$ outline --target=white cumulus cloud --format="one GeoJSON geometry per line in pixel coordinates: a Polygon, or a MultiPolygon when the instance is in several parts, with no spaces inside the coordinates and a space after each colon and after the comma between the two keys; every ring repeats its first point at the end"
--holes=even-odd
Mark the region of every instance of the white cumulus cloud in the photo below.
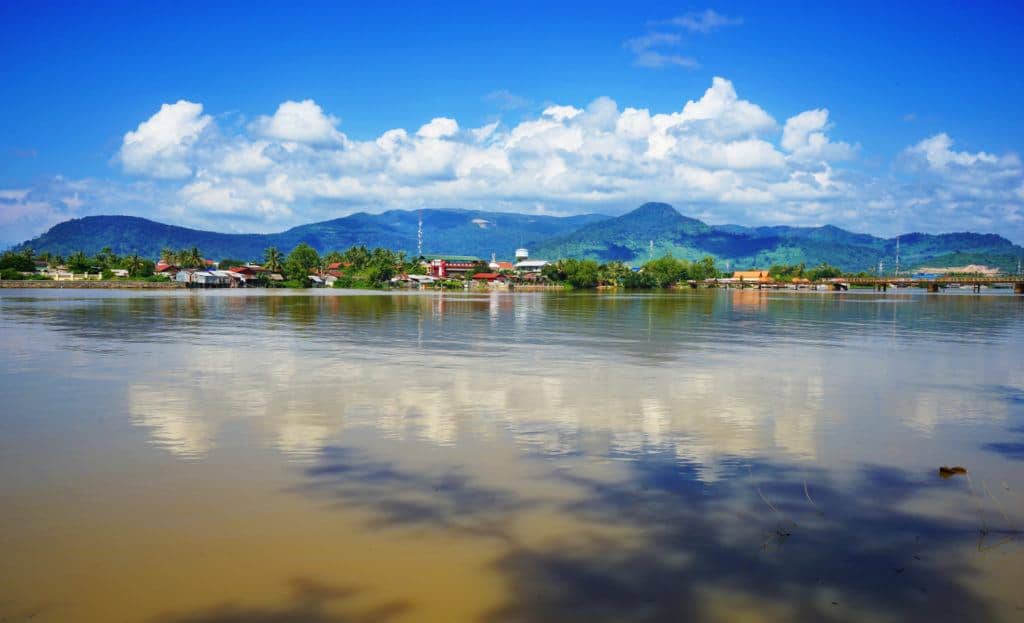
{"type": "Polygon", "coordinates": [[[253,133],[272,139],[300,143],[321,144],[344,143],[345,136],[337,130],[338,118],[325,114],[322,108],[314,100],[308,99],[299,102],[293,101],[283,102],[272,116],[262,116],[253,123],[253,133]]]}
{"type": "Polygon", "coordinates": [[[126,136],[119,155],[125,170],[137,176],[130,183],[54,180],[30,189],[0,191],[2,209],[18,214],[19,227],[102,211],[134,214],[209,229],[233,231],[270,231],[356,212],[427,206],[511,210],[542,213],[621,212],[645,201],[668,201],[686,213],[714,222],[834,224],[859,230],[885,228],[882,234],[911,229],[990,229],[1004,222],[1024,237],[1024,176],[1018,155],[956,150],[945,133],[927,138],[901,152],[902,175],[872,177],[858,167],[856,144],[834,138],[830,112],[821,106],[792,116],[781,125],[759,104],[741,97],[731,81],[717,76],[703,92],[669,110],[657,111],[600,97],[588,103],[557,103],[509,125],[497,121],[475,127],[441,115],[414,127],[385,129],[375,136],[352,140],[337,131],[337,119],[314,102],[287,102],[243,128],[219,129],[199,104],[184,101],[165,105],[126,136]]]}
{"type": "Polygon", "coordinates": [[[212,123],[212,117],[203,114],[203,104],[180,100],[173,104],[163,104],[158,112],[138,125],[137,129],[124,134],[119,156],[126,172],[160,178],[185,178],[193,172],[188,162],[189,153],[203,132],[212,123]]]}

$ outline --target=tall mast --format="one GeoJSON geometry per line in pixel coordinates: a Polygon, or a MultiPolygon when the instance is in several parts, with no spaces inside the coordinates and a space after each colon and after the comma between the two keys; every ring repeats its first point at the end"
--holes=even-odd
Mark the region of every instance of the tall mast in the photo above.
{"type": "Polygon", "coordinates": [[[417,238],[418,244],[417,251],[418,257],[422,257],[423,245],[423,214],[421,209],[419,212],[418,225],[417,238]]]}
{"type": "Polygon", "coordinates": [[[895,270],[895,276],[898,277],[900,270],[900,239],[898,235],[896,238],[896,247],[895,270]]]}

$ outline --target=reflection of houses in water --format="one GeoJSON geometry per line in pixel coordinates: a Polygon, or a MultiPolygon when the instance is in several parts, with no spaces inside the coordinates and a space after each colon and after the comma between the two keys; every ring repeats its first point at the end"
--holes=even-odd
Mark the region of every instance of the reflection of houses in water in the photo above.
{"type": "Polygon", "coordinates": [[[766,308],[768,303],[767,292],[755,289],[735,289],[729,291],[733,308],[743,310],[758,310],[766,308]]]}

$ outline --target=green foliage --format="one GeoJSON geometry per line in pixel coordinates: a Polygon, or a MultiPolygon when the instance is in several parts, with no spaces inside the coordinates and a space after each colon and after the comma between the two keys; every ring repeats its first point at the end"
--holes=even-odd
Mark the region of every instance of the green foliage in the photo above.
{"type": "Polygon", "coordinates": [[[294,248],[285,261],[285,272],[289,281],[306,284],[309,275],[317,271],[320,265],[320,258],[318,252],[306,243],[301,243],[294,248]]]}
{"type": "Polygon", "coordinates": [[[674,285],[687,278],[690,263],[685,260],[676,259],[669,254],[661,258],[649,261],[643,265],[642,272],[649,287],[662,288],[674,285]]]}
{"type": "Polygon", "coordinates": [[[219,269],[227,270],[233,267],[245,266],[247,263],[247,261],[237,259],[230,257],[226,257],[228,258],[221,259],[218,264],[219,269]]]}
{"type": "Polygon", "coordinates": [[[27,274],[12,268],[2,268],[0,271],[0,279],[5,280],[49,280],[50,277],[33,273],[27,274]]]}
{"type": "Polygon", "coordinates": [[[67,266],[70,271],[74,273],[83,273],[88,271],[92,267],[93,263],[87,255],[83,251],[79,250],[69,256],[67,260],[67,266]]]}
{"type": "Polygon", "coordinates": [[[794,265],[788,265],[776,264],[769,267],[769,276],[774,280],[780,282],[789,282],[796,278],[805,278],[805,264],[802,262],[794,265]]]}
{"type": "Polygon", "coordinates": [[[772,265],[769,269],[769,276],[776,281],[786,283],[790,282],[797,278],[806,279],[813,282],[843,276],[843,271],[837,267],[824,263],[808,270],[803,262],[795,265],[772,265]]]}
{"type": "Polygon", "coordinates": [[[807,271],[806,276],[810,281],[818,281],[835,278],[843,276],[843,271],[836,267],[823,262],[822,264],[807,271]]]}
{"type": "Polygon", "coordinates": [[[8,251],[0,255],[0,270],[8,270],[16,272],[31,272],[35,270],[32,251],[28,250],[22,252],[8,251]]]}
{"type": "Polygon", "coordinates": [[[619,286],[624,285],[632,273],[631,267],[620,261],[614,261],[600,266],[598,272],[598,279],[599,285],[614,286],[619,286]]]}
{"type": "Polygon", "coordinates": [[[700,281],[708,279],[712,279],[720,276],[720,272],[716,269],[714,257],[706,256],[700,260],[691,264],[688,269],[688,278],[700,281]]]}
{"type": "Polygon", "coordinates": [[[282,254],[277,248],[272,246],[266,249],[264,253],[264,263],[262,266],[273,273],[280,273],[283,269],[282,254]]]}
{"type": "Polygon", "coordinates": [[[574,288],[581,289],[597,287],[599,280],[600,267],[597,262],[592,260],[563,259],[542,268],[542,276],[551,281],[564,283],[574,288]]]}
{"type": "Polygon", "coordinates": [[[202,268],[204,265],[204,259],[202,253],[197,247],[193,246],[193,247],[179,251],[177,255],[178,263],[182,268],[202,268]]]}
{"type": "MultiPolygon", "coordinates": [[[[711,254],[719,266],[805,265],[809,267],[827,263],[846,271],[872,271],[881,258],[890,266],[895,266],[895,240],[848,232],[835,227],[771,227],[711,226],[684,216],[666,204],[648,204],[616,219],[592,215],[565,218],[450,210],[423,210],[427,249],[487,256],[494,250],[510,251],[518,246],[529,246],[534,257],[591,259],[601,262],[642,262],[651,259],[650,242],[656,257],[665,254],[695,262],[711,254]],[[482,219],[495,225],[481,228],[477,221],[482,219]]],[[[81,250],[91,254],[108,247],[109,254],[121,257],[134,253],[152,259],[159,255],[180,265],[175,249],[200,247],[213,257],[258,257],[266,247],[290,249],[307,240],[318,252],[360,246],[364,250],[376,246],[411,252],[416,249],[417,211],[393,211],[378,215],[356,214],[327,222],[304,225],[276,234],[219,234],[166,225],[135,217],[99,216],[65,221],[23,246],[58,256],[81,250]]],[[[901,265],[907,269],[922,266],[957,266],[982,263],[1013,273],[1024,249],[997,235],[964,233],[936,235],[912,233],[900,237],[901,265]]]]}

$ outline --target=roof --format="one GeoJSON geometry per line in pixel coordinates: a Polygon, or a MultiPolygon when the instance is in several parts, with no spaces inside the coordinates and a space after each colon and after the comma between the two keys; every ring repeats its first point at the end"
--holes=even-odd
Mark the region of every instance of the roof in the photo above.
{"type": "Polygon", "coordinates": [[[477,273],[472,276],[472,279],[477,280],[485,280],[492,281],[502,276],[498,273],[477,273]]]}
{"type": "Polygon", "coordinates": [[[733,278],[737,279],[752,280],[769,279],[769,274],[767,270],[751,270],[749,271],[735,271],[733,274],[733,278]]]}
{"type": "Polygon", "coordinates": [[[513,270],[514,266],[513,262],[505,261],[500,261],[496,262],[491,262],[490,264],[491,268],[496,266],[499,270],[513,270]]]}
{"type": "Polygon", "coordinates": [[[546,260],[525,260],[515,264],[515,268],[521,268],[542,267],[551,263],[546,260]]]}
{"type": "Polygon", "coordinates": [[[426,255],[422,257],[427,261],[438,260],[465,262],[478,262],[483,261],[479,258],[474,256],[454,255],[426,255]]]}

